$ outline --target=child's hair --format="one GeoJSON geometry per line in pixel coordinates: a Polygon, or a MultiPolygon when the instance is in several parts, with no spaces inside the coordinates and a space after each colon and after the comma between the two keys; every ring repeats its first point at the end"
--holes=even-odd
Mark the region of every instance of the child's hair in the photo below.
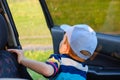
{"type": "Polygon", "coordinates": [[[69,43],[71,48],[75,54],[76,55],[81,58],[85,60],[91,57],[93,54],[96,48],[97,44],[97,39],[95,31],[89,26],[84,24],[76,25],[72,26],[64,24],[65,25],[61,25],[61,30],[62,28],[65,32],[67,36],[68,40],[69,43]]]}

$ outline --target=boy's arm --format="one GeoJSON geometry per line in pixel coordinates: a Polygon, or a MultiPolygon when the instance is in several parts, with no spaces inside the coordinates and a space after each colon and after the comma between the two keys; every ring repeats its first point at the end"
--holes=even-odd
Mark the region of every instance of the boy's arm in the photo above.
{"type": "Polygon", "coordinates": [[[54,74],[54,68],[50,65],[43,62],[40,62],[28,59],[24,57],[24,53],[23,50],[13,49],[9,49],[7,50],[13,53],[17,54],[18,58],[18,63],[23,65],[33,70],[38,73],[43,75],[47,77],[52,76],[50,75],[54,74]]]}
{"type": "Polygon", "coordinates": [[[28,59],[24,58],[21,62],[21,64],[33,70],[34,71],[47,77],[48,75],[48,77],[52,75],[53,75],[54,71],[54,68],[50,65],[43,62],[40,62],[28,59]]]}

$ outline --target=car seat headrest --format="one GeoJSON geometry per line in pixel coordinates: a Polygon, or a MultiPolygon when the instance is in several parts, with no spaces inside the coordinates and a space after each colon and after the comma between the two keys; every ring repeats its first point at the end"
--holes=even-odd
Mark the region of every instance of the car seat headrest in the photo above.
{"type": "Polygon", "coordinates": [[[0,50],[5,48],[6,43],[7,45],[8,35],[7,24],[3,16],[0,14],[0,50]]]}

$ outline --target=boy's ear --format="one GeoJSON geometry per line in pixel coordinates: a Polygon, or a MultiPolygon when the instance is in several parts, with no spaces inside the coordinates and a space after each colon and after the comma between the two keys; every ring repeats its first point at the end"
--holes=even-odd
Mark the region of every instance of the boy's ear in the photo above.
{"type": "Polygon", "coordinates": [[[67,38],[67,36],[65,40],[66,48],[66,52],[70,53],[68,52],[71,51],[71,48],[67,38]]]}
{"type": "Polygon", "coordinates": [[[67,46],[67,39],[65,35],[61,43],[60,52],[63,53],[67,53],[68,44],[67,46]]]}
{"type": "Polygon", "coordinates": [[[64,49],[66,50],[68,48],[68,44],[67,37],[65,37],[63,44],[64,49]]]}
{"type": "Polygon", "coordinates": [[[65,36],[63,44],[64,51],[67,53],[69,52],[70,46],[68,41],[67,36],[65,36]]]}

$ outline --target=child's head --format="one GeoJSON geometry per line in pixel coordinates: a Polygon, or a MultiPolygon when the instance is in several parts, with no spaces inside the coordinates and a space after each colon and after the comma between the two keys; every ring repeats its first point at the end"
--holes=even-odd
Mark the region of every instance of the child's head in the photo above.
{"type": "Polygon", "coordinates": [[[83,24],[79,24],[81,25],[68,26],[70,25],[61,25],[61,30],[62,28],[65,32],[65,34],[63,39],[67,39],[64,37],[67,37],[68,42],[71,48],[75,54],[76,55],[81,58],[85,60],[91,57],[93,54],[96,48],[97,44],[97,39],[96,34],[92,28],[87,25],[83,24]]]}

